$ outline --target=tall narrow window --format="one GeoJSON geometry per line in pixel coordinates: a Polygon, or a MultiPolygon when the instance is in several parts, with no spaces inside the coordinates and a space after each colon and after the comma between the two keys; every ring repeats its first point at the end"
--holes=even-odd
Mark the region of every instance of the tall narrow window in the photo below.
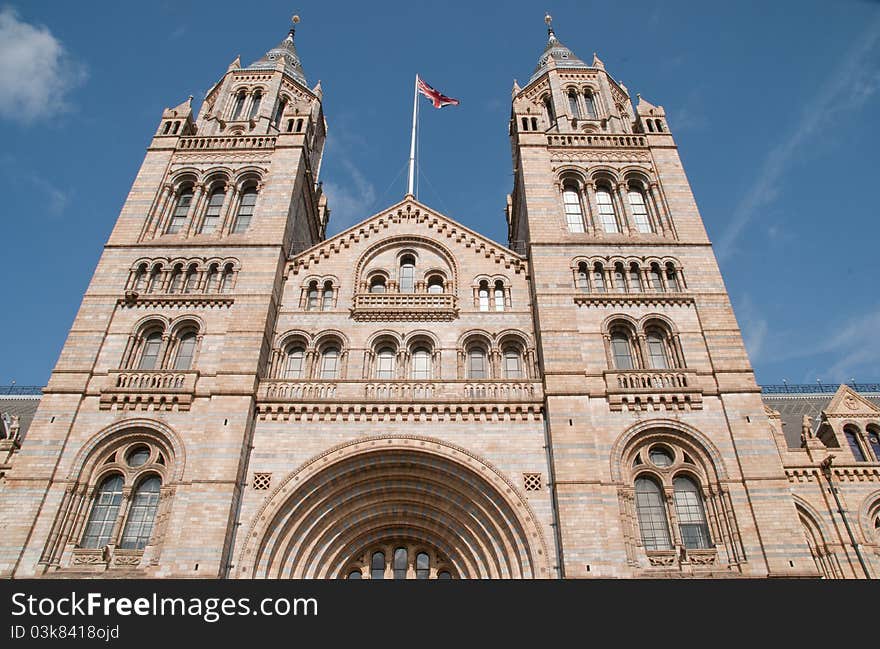
{"type": "Polygon", "coordinates": [[[650,265],[649,276],[651,288],[654,292],[663,292],[664,290],[660,269],[658,264],[654,263],[650,265]]]}
{"type": "Polygon", "coordinates": [[[605,232],[610,233],[618,233],[619,231],[613,202],[611,194],[608,189],[600,187],[596,191],[596,197],[600,221],[605,232]]]}
{"type": "Polygon", "coordinates": [[[376,378],[383,380],[390,380],[395,378],[395,350],[390,347],[382,347],[377,354],[376,378]]]}
{"type": "Polygon", "coordinates": [[[149,541],[152,531],[159,502],[161,483],[160,478],[156,476],[150,476],[141,482],[136,489],[132,499],[120,545],[124,549],[143,549],[149,541]]]}
{"type": "Polygon", "coordinates": [[[416,576],[416,580],[425,580],[429,579],[430,573],[430,560],[428,554],[423,552],[417,554],[415,566],[416,576]]]}
{"type": "Polygon", "coordinates": [[[219,291],[222,293],[226,293],[230,292],[232,288],[233,276],[234,272],[233,268],[231,264],[227,264],[223,272],[220,282],[219,291]]]}
{"type": "Polygon", "coordinates": [[[408,554],[406,548],[401,547],[394,550],[393,567],[394,579],[397,580],[406,579],[407,575],[408,559],[408,554]]]}
{"type": "Polygon", "coordinates": [[[383,552],[376,552],[372,554],[371,563],[371,579],[384,579],[385,565],[385,556],[383,552]]]}
{"type": "Polygon", "coordinates": [[[489,291],[488,282],[482,281],[479,286],[478,292],[479,308],[480,311],[489,311],[489,291]]]}
{"type": "Polygon", "coordinates": [[[162,343],[162,333],[157,331],[148,335],[143,345],[140,360],[138,366],[138,370],[152,370],[157,369],[158,359],[162,343]]]}
{"type": "Polygon", "coordinates": [[[568,94],[569,108],[571,116],[575,118],[581,118],[580,108],[577,95],[575,91],[571,90],[568,94]]]}
{"type": "Polygon", "coordinates": [[[503,366],[505,379],[523,379],[523,374],[522,355],[516,347],[508,346],[503,350],[503,366]]]}
{"type": "Polygon", "coordinates": [[[234,121],[239,119],[241,115],[244,105],[246,97],[246,94],[244,90],[241,90],[236,96],[232,114],[231,121],[234,121]]]}
{"type": "Polygon", "coordinates": [[[587,293],[590,289],[589,285],[588,268],[586,263],[582,262],[578,266],[576,284],[576,286],[579,291],[587,293]]]}
{"type": "Polygon", "coordinates": [[[546,113],[547,118],[551,126],[556,120],[555,114],[551,98],[548,96],[543,97],[543,102],[546,113]]]}
{"type": "Polygon", "coordinates": [[[648,350],[650,364],[652,369],[669,369],[669,362],[665,337],[659,332],[654,331],[647,334],[646,339],[648,350]]]}
{"type": "Polygon", "coordinates": [[[505,289],[503,284],[500,280],[495,282],[494,289],[494,296],[493,294],[494,301],[495,311],[505,311],[505,289]]]}
{"type": "Polygon", "coordinates": [[[593,285],[597,293],[605,293],[605,278],[603,265],[597,262],[594,266],[593,273],[593,285]]]}
{"type": "Polygon", "coordinates": [[[710,547],[711,543],[702,497],[699,488],[695,482],[689,478],[684,476],[673,479],[674,501],[682,542],[686,549],[705,549],[710,547]]]}
{"type": "Polygon", "coordinates": [[[95,493],[92,507],[81,544],[84,548],[100,548],[105,546],[109,543],[111,534],[117,518],[122,498],[123,477],[117,474],[104,479],[95,493]]]}
{"type": "Polygon", "coordinates": [[[328,281],[324,283],[322,295],[322,310],[327,311],[332,310],[333,306],[334,290],[333,286],[331,282],[328,281]]]}
{"type": "Polygon", "coordinates": [[[486,355],[483,349],[475,346],[469,349],[468,354],[468,378],[473,379],[484,379],[488,378],[488,371],[486,355]]]}
{"type": "Polygon", "coordinates": [[[149,282],[147,288],[147,293],[153,293],[159,291],[161,288],[161,280],[162,276],[161,267],[157,265],[152,270],[149,277],[149,282]]]}
{"type": "Polygon", "coordinates": [[[182,229],[191,205],[193,197],[193,191],[192,187],[187,187],[182,189],[178,197],[166,230],[167,233],[172,234],[179,233],[182,229]]]}
{"type": "Polygon", "coordinates": [[[652,230],[647,210],[644,194],[640,189],[631,186],[628,192],[628,198],[637,230],[642,233],[650,233],[652,230]]]}
{"type": "Polygon", "coordinates": [[[317,310],[319,301],[319,294],[318,285],[316,281],[312,281],[308,287],[307,295],[307,299],[306,310],[317,310]]]}
{"type": "Polygon", "coordinates": [[[614,363],[615,368],[619,370],[629,370],[634,369],[634,366],[630,339],[626,332],[618,330],[611,334],[611,346],[614,363]]]}
{"type": "Polygon", "coordinates": [[[288,351],[284,369],[283,378],[288,379],[301,379],[304,375],[305,348],[298,346],[292,348],[288,351]]]}
{"type": "Polygon", "coordinates": [[[848,426],[844,428],[844,435],[856,461],[859,462],[865,462],[867,459],[858,439],[858,431],[853,427],[848,426]]]}
{"type": "Polygon", "coordinates": [[[415,258],[409,255],[407,255],[401,258],[399,282],[399,290],[403,293],[412,293],[414,290],[415,268],[415,258]]]}
{"type": "Polygon", "coordinates": [[[198,271],[196,265],[191,265],[188,269],[185,278],[183,289],[183,293],[190,293],[195,292],[198,282],[198,271]]]}
{"type": "Polygon", "coordinates": [[[568,228],[571,233],[583,233],[585,230],[582,210],[581,206],[579,193],[576,185],[568,183],[564,186],[563,195],[564,209],[568,228]]]}
{"type": "Polygon", "coordinates": [[[637,263],[632,263],[630,266],[629,279],[631,292],[636,292],[641,293],[643,290],[641,276],[641,270],[637,263]]]}
{"type": "Polygon", "coordinates": [[[670,291],[677,292],[681,291],[678,279],[676,269],[672,263],[666,263],[666,275],[667,285],[670,291]]]}
{"type": "Polygon", "coordinates": [[[180,337],[175,357],[173,369],[183,371],[191,369],[193,359],[195,352],[197,340],[197,335],[193,332],[187,332],[180,337]]]}
{"type": "Polygon", "coordinates": [[[597,119],[597,114],[595,102],[593,95],[590,91],[584,91],[584,98],[586,110],[586,114],[587,118],[592,119],[597,119]]]}
{"type": "Polygon", "coordinates": [[[443,278],[438,275],[434,275],[429,278],[427,284],[427,292],[433,294],[439,294],[444,292],[444,285],[443,278]]]}
{"type": "Polygon", "coordinates": [[[283,114],[287,104],[286,98],[281,98],[278,103],[275,113],[273,117],[273,122],[280,131],[280,126],[283,114]]]}
{"type": "Polygon", "coordinates": [[[172,273],[168,291],[170,293],[176,293],[181,291],[183,284],[183,270],[181,265],[176,265],[172,273]]]}
{"type": "Polygon", "coordinates": [[[321,379],[336,379],[338,374],[339,348],[335,346],[330,346],[325,348],[321,357],[321,379]]]}
{"type": "Polygon", "coordinates": [[[225,190],[221,188],[217,188],[211,192],[203,221],[201,227],[200,232],[204,234],[209,234],[214,232],[217,228],[221,211],[226,195],[225,190]]]}
{"type": "Polygon", "coordinates": [[[219,287],[219,269],[217,264],[212,264],[209,269],[208,274],[206,285],[206,292],[212,293],[217,291],[219,287]]]}
{"type": "Polygon", "coordinates": [[[412,353],[412,378],[415,380],[430,380],[432,377],[432,360],[430,350],[424,347],[416,347],[412,353]]]}
{"type": "Polygon", "coordinates": [[[252,120],[256,118],[258,115],[262,98],[262,93],[259,89],[254,93],[249,117],[252,120]]]}
{"type": "Polygon", "coordinates": [[[252,186],[244,190],[241,196],[234,226],[232,230],[233,233],[240,233],[247,230],[253,217],[254,209],[257,197],[257,192],[256,188],[252,186]]]}
{"type": "Polygon", "coordinates": [[[635,480],[636,511],[641,533],[642,542],[646,550],[651,551],[672,549],[667,517],[661,489],[658,483],[651,478],[641,477],[635,480]]]}
{"type": "Polygon", "coordinates": [[[626,284],[624,268],[620,262],[614,265],[614,286],[613,288],[614,292],[622,293],[626,292],[626,284]]]}
{"type": "Polygon", "coordinates": [[[133,290],[137,292],[143,291],[145,288],[147,283],[148,273],[147,264],[142,264],[136,272],[135,280],[133,284],[133,290]]]}

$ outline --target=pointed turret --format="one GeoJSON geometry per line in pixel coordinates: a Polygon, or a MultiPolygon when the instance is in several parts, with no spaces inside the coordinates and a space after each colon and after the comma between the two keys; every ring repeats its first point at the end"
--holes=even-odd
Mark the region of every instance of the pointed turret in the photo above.
{"type": "Polygon", "coordinates": [[[545,16],[545,22],[548,26],[548,42],[543,52],[533,73],[529,83],[533,81],[551,67],[564,68],[585,68],[589,67],[586,63],[577,57],[571,50],[558,40],[552,27],[552,18],[549,14],[545,16]]]}
{"type": "Polygon", "coordinates": [[[270,70],[279,69],[307,88],[305,74],[299,57],[294,44],[295,26],[300,20],[298,15],[294,15],[292,21],[293,25],[284,40],[277,46],[268,51],[264,56],[247,67],[253,70],[266,69],[270,70]]]}

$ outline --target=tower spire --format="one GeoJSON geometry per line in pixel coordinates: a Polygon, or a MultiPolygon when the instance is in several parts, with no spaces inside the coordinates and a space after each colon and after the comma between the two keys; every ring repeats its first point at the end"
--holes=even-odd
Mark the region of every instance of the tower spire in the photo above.
{"type": "Polygon", "coordinates": [[[270,50],[258,60],[250,65],[247,69],[275,69],[280,60],[283,64],[283,71],[307,88],[306,80],[302,65],[294,44],[295,28],[300,21],[300,16],[295,14],[291,18],[292,25],[287,35],[280,44],[270,50]]]}

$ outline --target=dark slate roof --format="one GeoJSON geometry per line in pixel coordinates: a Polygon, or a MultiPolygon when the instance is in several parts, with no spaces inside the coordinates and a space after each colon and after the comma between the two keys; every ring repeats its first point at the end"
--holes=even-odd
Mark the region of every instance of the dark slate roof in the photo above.
{"type": "Polygon", "coordinates": [[[7,414],[19,417],[20,428],[19,437],[23,440],[32,421],[41,399],[41,395],[12,395],[0,394],[0,413],[7,414]]]}
{"type": "Polygon", "coordinates": [[[278,60],[283,61],[284,67],[284,72],[301,84],[306,87],[306,80],[304,71],[299,57],[294,44],[294,29],[291,29],[288,35],[279,45],[272,49],[257,61],[249,65],[247,69],[259,70],[266,69],[275,69],[278,60]]]}
{"type": "MultiPolygon", "coordinates": [[[[793,389],[789,392],[775,391],[768,394],[766,386],[761,398],[767,406],[780,413],[783,426],[783,432],[789,448],[801,448],[801,431],[804,414],[813,418],[815,428],[821,416],[821,412],[829,405],[833,398],[838,386],[822,386],[813,392],[801,391],[806,386],[787,386],[793,389]],[[828,389],[833,387],[833,393],[828,389]]],[[[856,386],[856,393],[880,407],[880,391],[872,390],[863,390],[856,386]]]]}
{"type": "Polygon", "coordinates": [[[546,71],[549,62],[552,58],[557,68],[585,68],[589,67],[585,62],[580,59],[567,47],[559,41],[554,32],[550,29],[548,42],[529,81],[531,83],[546,71]]]}

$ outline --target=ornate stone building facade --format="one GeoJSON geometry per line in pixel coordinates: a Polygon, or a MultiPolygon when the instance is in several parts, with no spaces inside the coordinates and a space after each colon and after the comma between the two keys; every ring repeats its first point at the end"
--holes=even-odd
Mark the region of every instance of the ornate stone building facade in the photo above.
{"type": "Polygon", "coordinates": [[[247,68],[236,58],[194,115],[190,100],[164,112],[27,433],[10,442],[0,504],[0,574],[13,577],[446,578],[725,577],[873,577],[879,575],[880,454],[877,404],[842,386],[814,435],[807,425],[802,443],[788,444],[781,414],[762,401],[724,285],[662,108],[632,97],[595,56],[588,65],[549,32],[548,43],[527,85],[514,84],[509,124],[515,183],[507,204],[508,246],[493,242],[409,196],[334,237],[325,234],[330,212],[318,178],[326,134],[321,88],[307,83],[291,34],[247,68]]]}

